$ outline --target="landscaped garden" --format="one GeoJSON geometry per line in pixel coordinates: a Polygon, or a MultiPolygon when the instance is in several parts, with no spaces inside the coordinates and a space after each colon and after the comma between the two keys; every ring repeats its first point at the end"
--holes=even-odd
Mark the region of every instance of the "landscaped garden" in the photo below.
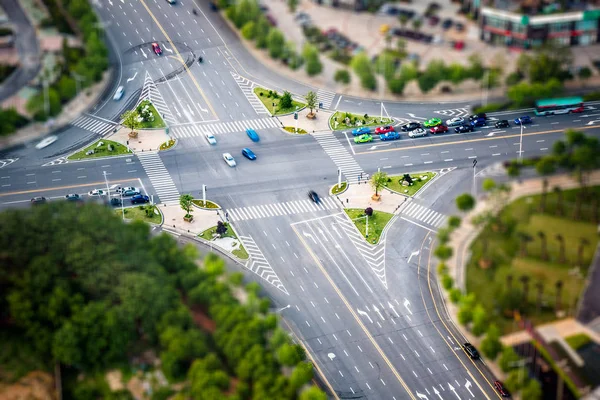
{"type": "Polygon", "coordinates": [[[156,210],[156,206],[148,205],[139,205],[141,206],[123,208],[123,211],[121,208],[115,209],[115,213],[120,216],[124,213],[125,218],[140,221],[157,224],[160,224],[162,221],[162,214],[156,210]]]}
{"type": "Polygon", "coordinates": [[[405,174],[388,177],[388,182],[385,187],[398,193],[408,196],[414,196],[419,190],[436,176],[436,172],[420,172],[418,173],[405,174]]]}
{"type": "Polygon", "coordinates": [[[89,146],[69,156],[67,160],[79,160],[81,159],[92,158],[114,156],[126,154],[131,154],[127,147],[117,142],[104,139],[102,139],[89,146]]]}
{"type": "Polygon", "coordinates": [[[392,218],[394,214],[380,211],[376,211],[371,208],[365,209],[344,209],[346,213],[356,226],[365,239],[372,244],[377,244],[385,227],[392,218]]]}
{"type": "Polygon", "coordinates": [[[380,118],[380,116],[373,116],[366,114],[360,115],[347,112],[337,111],[330,117],[330,126],[335,130],[353,129],[359,127],[365,127],[394,124],[394,119],[386,117],[380,118]]]}
{"type": "Polygon", "coordinates": [[[163,128],[166,126],[162,118],[156,109],[149,100],[143,100],[139,105],[136,110],[138,114],[138,119],[140,123],[140,129],[163,128]]]}
{"type": "Polygon", "coordinates": [[[300,109],[304,108],[307,104],[293,100],[290,92],[285,91],[283,95],[276,92],[276,91],[265,89],[261,87],[254,87],[254,93],[272,115],[279,115],[288,114],[300,109]]]}
{"type": "Polygon", "coordinates": [[[217,238],[232,238],[238,242],[239,246],[233,250],[232,249],[232,254],[241,259],[247,259],[249,256],[243,245],[235,233],[230,227],[228,223],[224,223],[219,220],[219,224],[204,231],[198,235],[200,237],[205,240],[209,241],[214,240],[217,238]]]}

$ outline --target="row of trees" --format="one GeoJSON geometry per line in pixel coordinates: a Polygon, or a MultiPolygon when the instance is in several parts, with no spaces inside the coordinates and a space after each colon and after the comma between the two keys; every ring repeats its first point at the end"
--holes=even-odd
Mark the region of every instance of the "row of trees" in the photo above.
{"type": "MultiPolygon", "coordinates": [[[[200,269],[195,262],[197,255],[194,246],[180,249],[174,239],[166,235],[151,237],[148,226],[140,222],[125,224],[110,210],[95,204],[76,205],[60,202],[24,210],[6,211],[0,215],[0,244],[3,249],[0,277],[0,325],[4,341],[26,339],[21,351],[31,355],[49,368],[57,363],[88,376],[117,365],[127,364],[130,358],[153,347],[160,355],[161,367],[170,382],[183,381],[181,393],[186,397],[221,399],[279,398],[284,399],[326,399],[325,395],[316,388],[302,389],[313,377],[312,365],[306,362],[303,349],[291,342],[287,334],[279,328],[277,315],[269,313],[270,301],[258,296],[259,287],[255,282],[244,286],[242,273],[226,275],[223,261],[211,254],[206,257],[200,269]],[[208,321],[198,329],[197,320],[208,321]],[[289,374],[281,373],[284,366],[289,367],[289,374]]],[[[88,394],[100,389],[87,387],[74,388],[88,394]]]]}

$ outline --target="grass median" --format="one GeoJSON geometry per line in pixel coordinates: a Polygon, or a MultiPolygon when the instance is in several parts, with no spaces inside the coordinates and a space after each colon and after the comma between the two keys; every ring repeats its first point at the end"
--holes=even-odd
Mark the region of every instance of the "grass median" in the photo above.
{"type": "Polygon", "coordinates": [[[128,219],[146,222],[156,224],[161,224],[162,220],[162,214],[157,210],[147,215],[146,212],[148,206],[140,205],[141,206],[129,207],[122,209],[120,207],[115,209],[115,213],[120,216],[121,216],[124,210],[125,218],[128,219]]]}
{"type": "Polygon", "coordinates": [[[71,155],[66,159],[71,160],[77,160],[94,158],[103,157],[116,156],[126,154],[132,154],[127,148],[126,146],[114,141],[102,139],[85,148],[71,155]],[[92,151],[94,152],[90,154],[86,154],[92,151]],[[100,142],[103,145],[99,145],[100,142]]]}
{"type": "Polygon", "coordinates": [[[356,114],[340,111],[336,111],[330,118],[330,125],[335,130],[345,130],[350,129],[350,130],[361,127],[369,127],[374,126],[389,125],[394,123],[394,119],[385,117],[381,119],[377,116],[373,116],[366,114],[356,114]],[[336,125],[336,121],[339,123],[336,125]]]}
{"type": "MultiPolygon", "coordinates": [[[[231,238],[235,240],[239,243],[239,247],[233,250],[232,249],[232,254],[241,259],[245,259],[250,258],[242,243],[237,236],[233,230],[226,222],[227,230],[221,238],[231,238]]],[[[209,241],[213,241],[219,238],[215,238],[217,226],[213,226],[199,234],[198,236],[203,239],[209,241]]]]}
{"type": "Polygon", "coordinates": [[[275,108],[275,115],[279,115],[288,114],[293,112],[306,106],[304,103],[292,100],[292,106],[285,108],[280,107],[280,104],[282,95],[274,91],[265,89],[261,87],[255,87],[254,92],[258,98],[263,104],[271,114],[275,108]],[[272,104],[275,103],[275,106],[272,104]]]}
{"type": "Polygon", "coordinates": [[[388,177],[388,182],[385,187],[391,190],[404,195],[413,197],[418,191],[422,189],[424,185],[431,181],[437,174],[434,172],[420,172],[418,173],[413,173],[409,174],[412,180],[412,185],[407,186],[403,186],[402,183],[404,180],[404,174],[391,176],[388,177]]]}
{"type": "Polygon", "coordinates": [[[151,118],[147,121],[141,121],[141,129],[163,128],[167,126],[158,112],[152,103],[148,100],[144,100],[140,104],[137,109],[139,115],[142,115],[142,110],[147,109],[151,114],[153,118],[151,118]]]}
{"type": "Polygon", "coordinates": [[[394,214],[380,211],[374,211],[372,216],[368,217],[368,222],[363,209],[345,209],[346,214],[347,214],[367,241],[372,244],[377,244],[385,227],[392,218],[394,214]],[[368,237],[367,234],[367,223],[368,225],[368,237]]]}

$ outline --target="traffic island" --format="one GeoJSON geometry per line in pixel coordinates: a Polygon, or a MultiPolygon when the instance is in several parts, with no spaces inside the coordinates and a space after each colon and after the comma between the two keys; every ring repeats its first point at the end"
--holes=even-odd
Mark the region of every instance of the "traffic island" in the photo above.
{"type": "Polygon", "coordinates": [[[364,238],[371,244],[377,244],[386,226],[394,216],[394,214],[381,211],[377,211],[370,207],[363,209],[348,208],[344,210],[350,219],[355,225],[364,238]]]}
{"type": "Polygon", "coordinates": [[[286,131],[290,133],[298,134],[302,135],[303,134],[307,134],[307,131],[304,129],[300,128],[299,127],[297,131],[294,127],[287,126],[285,126],[282,128],[286,131]]]}
{"type": "Polygon", "coordinates": [[[175,146],[176,142],[174,139],[171,139],[167,141],[160,145],[159,149],[160,151],[164,151],[169,149],[175,146]]]}
{"type": "Polygon", "coordinates": [[[390,125],[394,123],[393,118],[384,117],[380,118],[377,116],[371,116],[367,114],[355,114],[341,111],[337,111],[329,118],[329,125],[332,130],[350,130],[361,127],[367,127],[383,125],[390,125]]]}
{"type": "Polygon", "coordinates": [[[163,223],[163,219],[162,215],[156,206],[148,205],[141,205],[139,206],[120,208],[115,209],[115,213],[119,216],[123,216],[124,219],[147,222],[147,223],[159,225],[163,223]]]}
{"type": "Polygon", "coordinates": [[[420,173],[403,174],[399,175],[389,176],[387,183],[383,186],[387,189],[393,192],[406,196],[413,197],[430,182],[436,177],[437,173],[435,172],[418,172],[420,173]]]}
{"type": "Polygon", "coordinates": [[[238,238],[237,235],[230,224],[219,221],[217,225],[210,228],[197,235],[201,238],[223,249],[228,251],[237,257],[244,260],[250,258],[242,243],[238,238]]]}
{"type": "Polygon", "coordinates": [[[343,193],[347,190],[348,186],[348,184],[346,181],[342,181],[340,185],[337,184],[333,186],[330,190],[330,195],[338,195],[343,193]]]}
{"type": "Polygon", "coordinates": [[[96,158],[105,157],[118,156],[127,154],[131,154],[131,151],[124,145],[115,141],[104,139],[102,139],[95,142],[91,145],[67,157],[68,160],[79,160],[96,158]]]}
{"type": "Polygon", "coordinates": [[[109,137],[110,139],[123,145],[128,147],[133,153],[148,151],[155,151],[160,150],[163,144],[168,143],[172,140],[167,133],[168,128],[162,129],[145,129],[136,131],[138,134],[136,138],[128,137],[131,130],[130,128],[122,127],[109,137]]]}
{"type": "Polygon", "coordinates": [[[266,110],[275,116],[280,115],[286,115],[304,108],[306,104],[292,99],[288,91],[283,94],[277,93],[276,91],[270,90],[260,87],[254,87],[254,93],[262,103],[266,110]],[[286,96],[289,95],[289,98],[286,96]]]}
{"type": "Polygon", "coordinates": [[[209,200],[204,201],[199,199],[195,199],[191,202],[197,207],[203,209],[221,209],[221,208],[218,204],[213,202],[209,200]]]}

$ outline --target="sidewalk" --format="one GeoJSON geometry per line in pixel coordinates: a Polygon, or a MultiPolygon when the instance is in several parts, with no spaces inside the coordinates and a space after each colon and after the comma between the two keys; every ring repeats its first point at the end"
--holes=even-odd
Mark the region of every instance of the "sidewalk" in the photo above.
{"type": "Polygon", "coordinates": [[[391,213],[396,213],[400,206],[406,202],[408,197],[403,196],[389,191],[384,188],[380,189],[379,193],[381,196],[379,201],[372,200],[375,191],[370,183],[365,177],[364,183],[358,184],[350,184],[347,190],[337,196],[343,203],[345,208],[350,208],[365,209],[369,206],[375,210],[391,213]]]}
{"type": "MultiPolygon", "coordinates": [[[[315,110],[316,117],[313,119],[306,118],[310,111],[307,107],[298,112],[298,128],[303,129],[310,133],[311,132],[328,131],[330,130],[328,122],[333,112],[322,110],[315,110]]],[[[296,121],[293,114],[289,114],[281,117],[277,117],[284,126],[295,128],[296,121]]]]}
{"type": "Polygon", "coordinates": [[[166,133],[164,128],[158,129],[146,129],[138,130],[138,138],[130,138],[128,135],[131,130],[125,127],[120,127],[116,133],[115,133],[105,138],[127,146],[135,153],[145,151],[157,151],[163,143],[167,142],[171,138],[166,133]]]}

